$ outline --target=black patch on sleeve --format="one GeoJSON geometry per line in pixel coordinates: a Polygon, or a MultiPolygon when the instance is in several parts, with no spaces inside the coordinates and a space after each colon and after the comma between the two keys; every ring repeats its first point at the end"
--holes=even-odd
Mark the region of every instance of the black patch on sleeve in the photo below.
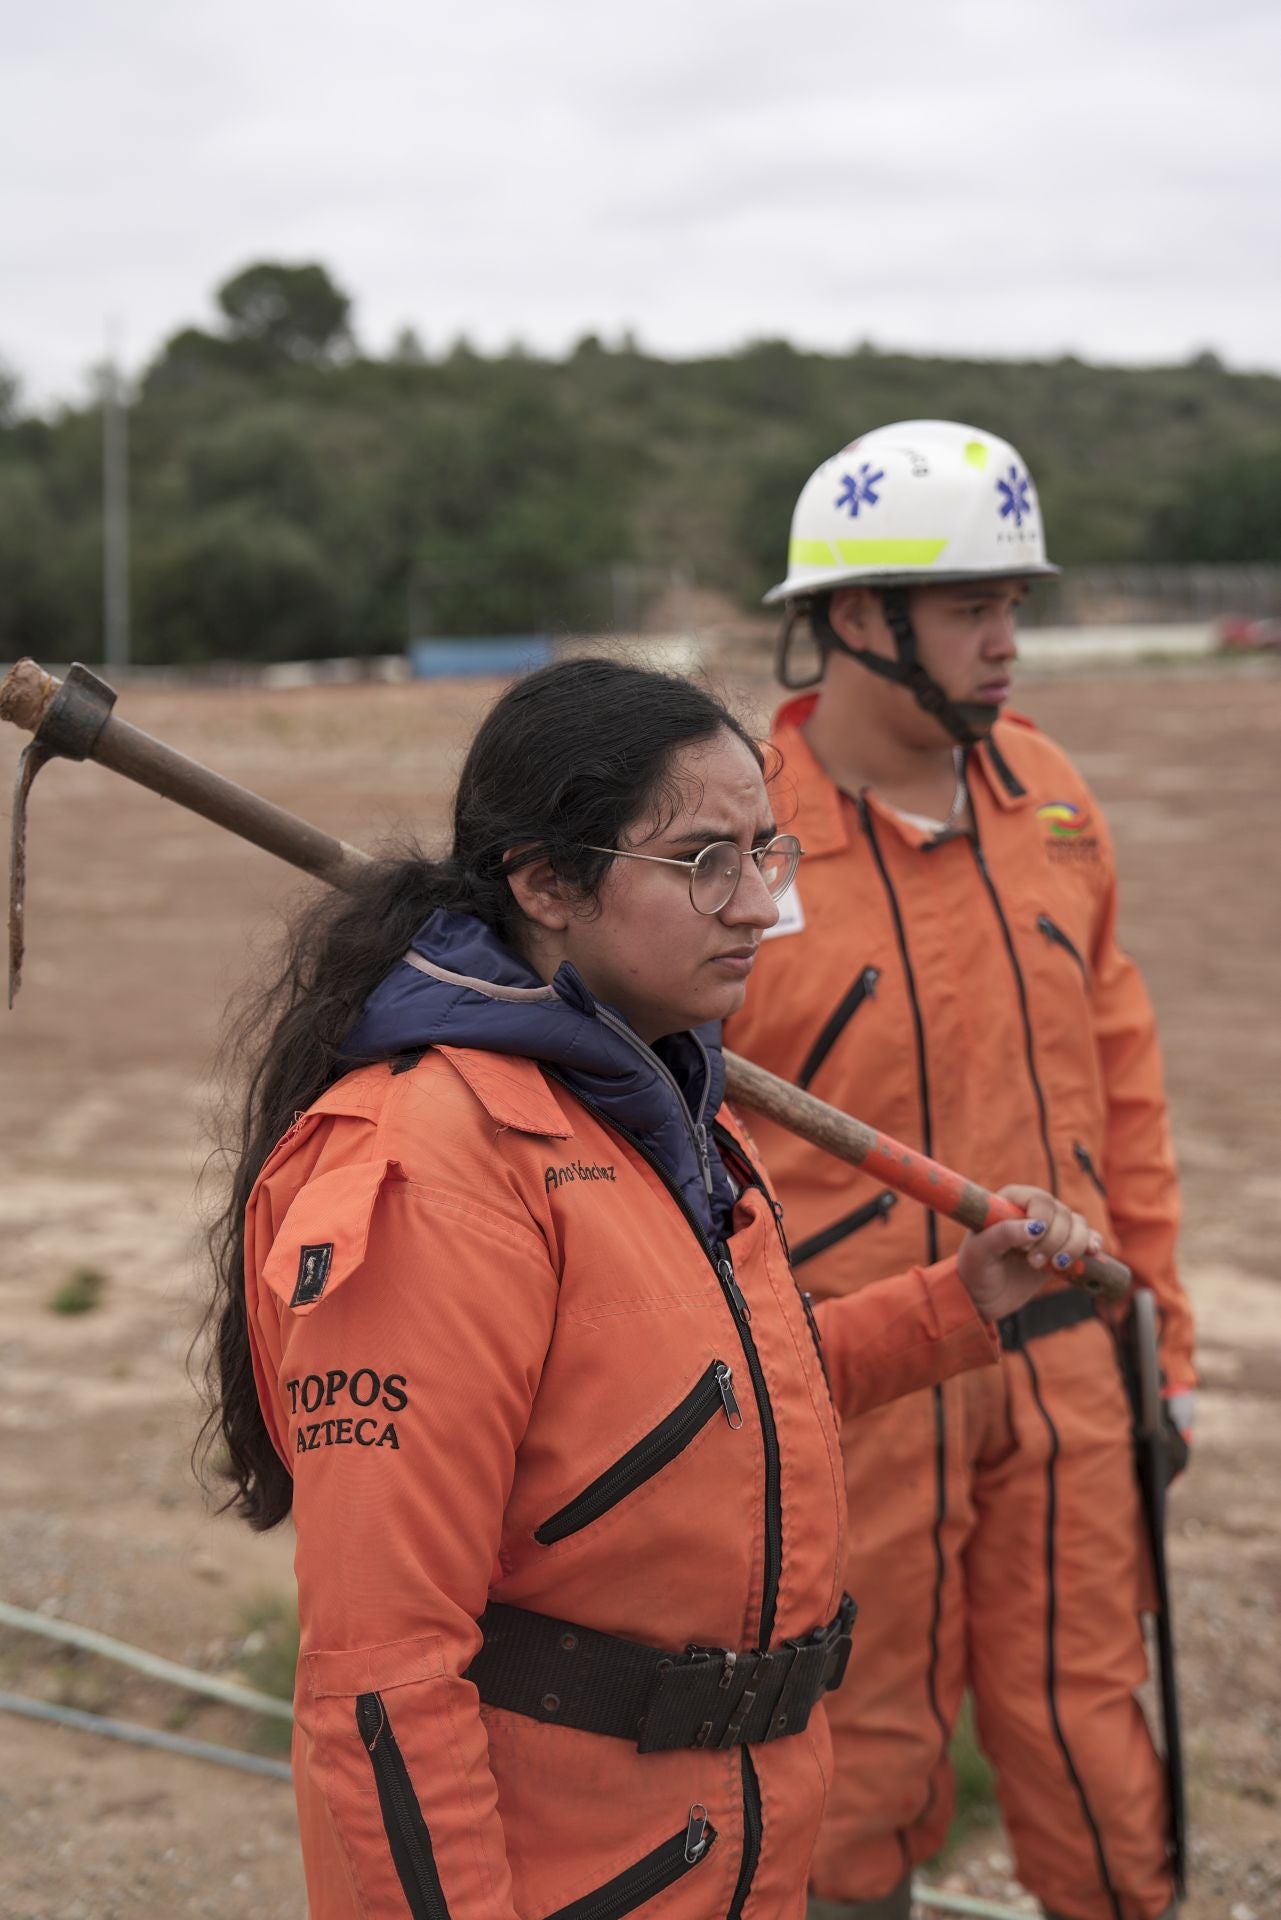
{"type": "Polygon", "coordinates": [[[334,1249],[333,1243],[301,1247],[297,1282],[290,1303],[291,1308],[308,1305],[321,1298],[326,1283],[334,1249]]]}

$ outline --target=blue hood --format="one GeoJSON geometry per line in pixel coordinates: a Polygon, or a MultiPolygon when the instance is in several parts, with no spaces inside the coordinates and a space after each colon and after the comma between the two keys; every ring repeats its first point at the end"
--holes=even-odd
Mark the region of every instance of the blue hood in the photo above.
{"type": "Polygon", "coordinates": [[[652,1049],[644,1044],[616,1011],[596,1001],[573,968],[565,963],[549,986],[476,917],[439,909],[420,927],[410,947],[417,961],[401,960],[368,997],[344,1050],[353,1065],[439,1044],[526,1057],[547,1065],[608,1121],[640,1140],[676,1185],[709,1241],[727,1237],[734,1194],[708,1129],[722,1102],[725,1075],[718,1025],[662,1038],[652,1049]]]}

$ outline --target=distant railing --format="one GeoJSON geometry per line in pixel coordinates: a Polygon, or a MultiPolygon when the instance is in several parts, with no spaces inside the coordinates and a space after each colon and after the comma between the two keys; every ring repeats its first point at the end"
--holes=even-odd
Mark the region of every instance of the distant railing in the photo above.
{"type": "Polygon", "coordinates": [[[1117,564],[1068,567],[1060,578],[1037,589],[1028,610],[1028,624],[1063,626],[1106,626],[1211,621],[1227,616],[1264,620],[1281,616],[1281,567],[1272,565],[1202,565],[1194,566],[1117,564]]]}
{"type": "MultiPolygon", "coordinates": [[[[415,606],[426,622],[411,629],[411,642],[429,643],[418,668],[448,647],[467,650],[454,665],[463,671],[510,671],[512,664],[495,656],[513,634],[519,638],[519,666],[537,663],[534,657],[614,643],[649,648],[661,638],[714,657],[773,646],[780,614],[699,580],[687,569],[621,564],[585,574],[548,595],[540,616],[502,627],[482,603],[487,580],[454,578],[448,584],[459,605],[456,623],[427,619],[429,594],[421,591],[415,606]]],[[[1059,578],[1040,582],[1019,619],[1027,629],[1119,629],[1190,626],[1214,627],[1221,641],[1252,645],[1229,631],[1281,620],[1281,565],[1202,565],[1070,564],[1059,578]]],[[[155,660],[141,644],[135,646],[133,674],[159,683],[286,686],[372,679],[400,681],[412,676],[410,652],[383,650],[394,635],[351,632],[344,657],[329,656],[329,635],[311,651],[303,640],[294,660],[264,660],[259,636],[247,635],[244,654],[170,663],[155,660]]],[[[101,655],[93,646],[78,656],[95,666],[101,655]]],[[[41,665],[60,673],[59,661],[45,656],[41,665]]],[[[522,582],[504,583],[532,601],[522,582]]]]}

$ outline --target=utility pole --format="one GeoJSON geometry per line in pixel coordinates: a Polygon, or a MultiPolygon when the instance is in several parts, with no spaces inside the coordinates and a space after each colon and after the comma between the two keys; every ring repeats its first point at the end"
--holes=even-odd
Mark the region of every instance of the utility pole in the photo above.
{"type": "Polygon", "coordinates": [[[123,381],[111,346],[102,373],[103,439],[103,659],[114,670],[130,664],[130,622],[128,544],[128,418],[123,381]]]}

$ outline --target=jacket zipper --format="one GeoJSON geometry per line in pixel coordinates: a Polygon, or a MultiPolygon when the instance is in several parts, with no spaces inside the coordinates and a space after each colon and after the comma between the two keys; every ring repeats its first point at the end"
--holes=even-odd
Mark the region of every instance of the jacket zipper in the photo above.
{"type": "Polygon", "coordinates": [[[714,1194],[707,1129],[703,1118],[711,1088],[711,1067],[706,1047],[695,1032],[690,1034],[702,1058],[704,1070],[703,1088],[697,1115],[691,1115],[683,1093],[675,1077],[652,1049],[639,1039],[626,1022],[612,1015],[607,1009],[598,1006],[597,1017],[603,1025],[642,1055],[672,1092],[679,1114],[685,1119],[696,1153],[704,1188],[710,1198],[714,1194]]]}
{"type": "Polygon", "coordinates": [[[1042,912],[1038,915],[1036,926],[1047,940],[1063,949],[1076,963],[1081,973],[1083,984],[1089,989],[1089,973],[1084,958],[1074,942],[1046,913],[1042,912]]]}
{"type": "Polygon", "coordinates": [[[1000,927],[1015,980],[1024,1035],[1026,1065],[1037,1108],[1040,1135],[1047,1167],[1049,1191],[1057,1197],[1058,1187],[1057,1171],[1050,1138],[1047,1105],[1036,1067],[1033,1034],[1025,984],[1010,929],[989,871],[983,850],[978,840],[976,826],[974,837],[970,841],[978,869],[1000,927]]]}
{"type": "MultiPolygon", "coordinates": [[[[896,942],[904,972],[913,1022],[914,1040],[921,1119],[923,1152],[931,1158],[934,1154],[931,1101],[926,1058],[923,1022],[914,974],[906,942],[906,935],[898,902],[872,822],[871,813],[864,796],[860,794],[856,802],[862,828],[866,836],[886,895],[894,926],[896,942]]],[[[932,1210],[926,1210],[928,1261],[933,1264],[938,1258],[937,1218],[932,1210]]]]}
{"type": "Polygon", "coordinates": [[[715,1123],[712,1130],[722,1162],[739,1181],[741,1188],[751,1187],[760,1193],[770,1209],[784,1256],[791,1262],[791,1253],[784,1225],[784,1209],[769,1191],[757,1169],[745,1158],[731,1134],[719,1123],[715,1123]]]}
{"type": "Polygon", "coordinates": [[[732,1431],[737,1431],[744,1422],[733,1387],[732,1369],[722,1360],[714,1360],[694,1387],[664,1419],[582,1491],[535,1530],[534,1539],[542,1545],[552,1545],[588,1526],[667,1465],[686,1449],[720,1409],[732,1431]]]}
{"type": "Polygon", "coordinates": [[[868,965],[862,971],[825,1024],[805,1060],[795,1083],[804,1090],[809,1085],[851,1019],[865,1000],[873,995],[880,976],[879,969],[868,965]]]}
{"type": "Polygon", "coordinates": [[[886,1219],[897,1202],[897,1194],[887,1189],[854,1211],[797,1244],[792,1255],[792,1266],[796,1268],[823,1253],[877,1219],[886,1219]]]}
{"type": "Polygon", "coordinates": [[[549,1915],[547,1920],[621,1920],[705,1860],[717,1837],[716,1829],[709,1824],[705,1805],[696,1804],[690,1808],[687,1827],[600,1888],[549,1915]]]}
{"type": "Polygon", "coordinates": [[[734,1316],[752,1384],[761,1430],[765,1475],[765,1548],[763,1560],[763,1585],[758,1648],[767,1652],[773,1631],[781,1570],[782,1532],[780,1452],[775,1419],[755,1341],[750,1329],[751,1309],[736,1280],[730,1255],[724,1241],[712,1245],[681,1191],[656,1155],[636,1136],[618,1124],[595,1103],[545,1063],[540,1063],[544,1075],[565,1087],[566,1091],[609,1131],[628,1142],[651,1169],[676,1204],[712,1268],[734,1316]]]}
{"type": "MultiPolygon", "coordinates": [[[[942,1535],[947,1512],[947,1425],[942,1386],[932,1388],[934,1436],[934,1512],[931,1534],[934,1562],[934,1576],[928,1637],[929,1657],[926,1677],[928,1702],[939,1733],[940,1755],[945,1755],[953,1732],[939,1700],[940,1633],[943,1589],[946,1569],[942,1535]]],[[[934,1155],[932,1110],[922,1011],[899,903],[878,839],[866,797],[861,793],[856,801],[860,822],[876,865],[890,911],[912,1016],[923,1148],[928,1157],[934,1155]]],[[[938,1218],[933,1210],[925,1211],[928,1260],[932,1263],[938,1260],[938,1218]]],[[[931,1804],[934,1788],[930,1785],[923,1811],[931,1804]]],[[[899,1840],[906,1853],[906,1834],[899,1829],[899,1840]]]]}
{"type": "MultiPolygon", "coordinates": [[[[757,1171],[742,1155],[731,1135],[718,1124],[714,1129],[717,1145],[723,1162],[734,1177],[740,1177],[743,1187],[751,1186],[760,1192],[771,1210],[782,1249],[790,1270],[794,1269],[796,1262],[789,1245],[783,1222],[784,1211],[781,1205],[769,1192],[757,1171]]],[[[812,1297],[799,1286],[792,1271],[792,1277],[804,1309],[812,1339],[828,1391],[831,1399],[831,1383],[823,1353],[821,1338],[813,1311],[812,1297]]]]}
{"type": "Polygon", "coordinates": [[[433,1855],[430,1836],[380,1693],[372,1692],[357,1696],[355,1706],[357,1729],[371,1760],[387,1840],[412,1920],[449,1920],[449,1912],[433,1855]]]}
{"type": "Polygon", "coordinates": [[[717,1275],[738,1323],[738,1329],[752,1383],[761,1424],[764,1459],[765,1538],[762,1577],[762,1601],[758,1639],[759,1650],[768,1650],[772,1640],[781,1572],[782,1534],[781,1485],[781,1458],[775,1421],[755,1341],[750,1330],[751,1308],[738,1285],[727,1246],[720,1241],[714,1250],[717,1275]]]}
{"type": "Polygon", "coordinates": [[[1073,1143],[1073,1152],[1079,1166],[1087,1176],[1103,1199],[1107,1200],[1107,1189],[1087,1149],[1080,1141],[1073,1143]]]}
{"type": "Polygon", "coordinates": [[[750,1892],[760,1857],[762,1838],[762,1820],[759,1784],[749,1747],[743,1746],[742,1753],[744,1831],[743,1852],[733,1897],[727,1913],[727,1920],[739,1920],[750,1892]]]}

